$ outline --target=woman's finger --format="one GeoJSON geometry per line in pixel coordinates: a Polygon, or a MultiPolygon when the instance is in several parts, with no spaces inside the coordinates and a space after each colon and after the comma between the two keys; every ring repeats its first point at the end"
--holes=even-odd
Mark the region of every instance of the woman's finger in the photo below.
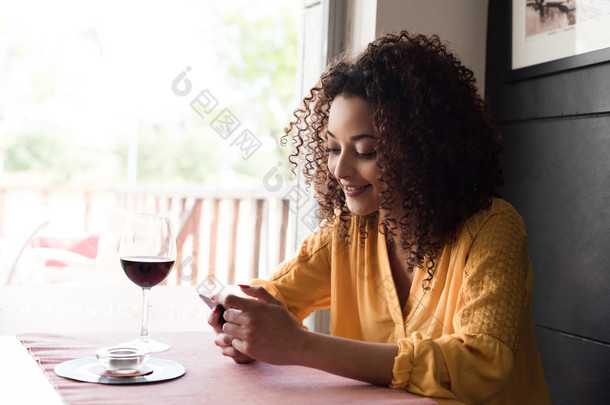
{"type": "Polygon", "coordinates": [[[222,347],[232,346],[233,337],[225,333],[220,333],[215,336],[214,342],[217,346],[222,347]]]}
{"type": "Polygon", "coordinates": [[[248,297],[244,297],[229,293],[222,293],[215,297],[215,303],[222,305],[227,309],[231,308],[243,311],[247,311],[257,306],[261,302],[280,306],[284,306],[280,301],[268,292],[261,286],[251,286],[239,285],[244,294],[248,295],[248,297]]]}
{"type": "MultiPolygon", "coordinates": [[[[221,348],[221,352],[224,356],[232,358],[236,363],[248,363],[253,361],[254,359],[244,354],[231,345],[230,341],[234,339],[229,337],[229,345],[224,344],[227,342],[223,339],[214,341],[221,348]]],[[[227,334],[223,336],[228,336],[227,334]]]]}
{"type": "Polygon", "coordinates": [[[226,334],[234,338],[240,338],[242,339],[249,335],[252,335],[253,329],[250,324],[249,315],[244,315],[239,311],[229,310],[231,311],[227,311],[226,316],[228,320],[222,327],[222,333],[226,334]]]}
{"type": "Polygon", "coordinates": [[[281,301],[280,301],[268,292],[264,287],[260,286],[256,286],[242,285],[241,284],[237,286],[239,286],[244,294],[257,299],[263,302],[278,305],[282,305],[281,301]]]}
{"type": "Polygon", "coordinates": [[[234,348],[230,346],[228,347],[223,347],[221,351],[224,356],[232,358],[232,360],[238,363],[242,364],[252,362],[253,360],[252,358],[238,351],[234,348]]]}
{"type": "Polygon", "coordinates": [[[225,323],[221,321],[220,316],[221,314],[217,307],[214,307],[209,316],[208,317],[208,324],[213,327],[214,332],[218,334],[222,332],[222,324],[225,323]]]}

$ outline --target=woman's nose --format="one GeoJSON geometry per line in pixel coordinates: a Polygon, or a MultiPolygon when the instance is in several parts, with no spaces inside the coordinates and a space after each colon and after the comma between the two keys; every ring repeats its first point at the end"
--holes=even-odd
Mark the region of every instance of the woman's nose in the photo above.
{"type": "Polygon", "coordinates": [[[348,178],[354,174],[354,167],[352,159],[344,153],[342,153],[338,156],[335,167],[334,172],[335,177],[339,179],[344,178],[348,178]]]}

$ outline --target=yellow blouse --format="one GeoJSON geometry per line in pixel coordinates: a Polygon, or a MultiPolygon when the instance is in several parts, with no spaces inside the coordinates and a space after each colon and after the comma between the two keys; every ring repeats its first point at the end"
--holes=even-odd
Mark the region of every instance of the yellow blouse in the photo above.
{"type": "Polygon", "coordinates": [[[461,227],[457,241],[445,247],[436,264],[431,290],[424,292],[422,282],[428,275],[423,269],[416,270],[406,305],[401,309],[390,267],[385,238],[372,226],[367,227],[367,236],[363,239],[354,220],[350,226],[351,244],[345,244],[336,227],[323,226],[305,240],[297,256],[282,264],[269,281],[255,280],[251,283],[261,285],[283,302],[299,323],[317,309],[331,308],[331,330],[333,335],[365,341],[399,344],[399,352],[395,360],[391,387],[426,396],[455,399],[470,404],[550,404],[535,338],[531,312],[532,271],[527,252],[527,238],[522,219],[510,204],[500,199],[494,199],[490,208],[477,213],[461,227]]]}

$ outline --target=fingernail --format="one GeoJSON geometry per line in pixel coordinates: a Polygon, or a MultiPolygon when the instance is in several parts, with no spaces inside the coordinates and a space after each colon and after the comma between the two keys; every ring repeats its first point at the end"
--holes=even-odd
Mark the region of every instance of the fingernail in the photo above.
{"type": "Polygon", "coordinates": [[[250,285],[240,284],[238,284],[239,287],[243,289],[247,289],[250,288],[250,285]]]}
{"type": "Polygon", "coordinates": [[[216,296],[214,295],[212,295],[211,298],[212,301],[215,301],[216,296]]]}
{"type": "Polygon", "coordinates": [[[216,306],[212,309],[212,313],[216,314],[217,312],[218,314],[218,307],[216,306]]]}

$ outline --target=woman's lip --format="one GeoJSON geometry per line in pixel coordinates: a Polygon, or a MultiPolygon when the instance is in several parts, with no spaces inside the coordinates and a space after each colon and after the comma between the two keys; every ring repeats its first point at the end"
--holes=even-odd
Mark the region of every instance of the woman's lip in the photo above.
{"type": "Polygon", "coordinates": [[[356,197],[360,195],[368,190],[368,188],[372,185],[368,184],[367,185],[361,186],[344,186],[342,187],[344,192],[347,197],[356,197]]]}

